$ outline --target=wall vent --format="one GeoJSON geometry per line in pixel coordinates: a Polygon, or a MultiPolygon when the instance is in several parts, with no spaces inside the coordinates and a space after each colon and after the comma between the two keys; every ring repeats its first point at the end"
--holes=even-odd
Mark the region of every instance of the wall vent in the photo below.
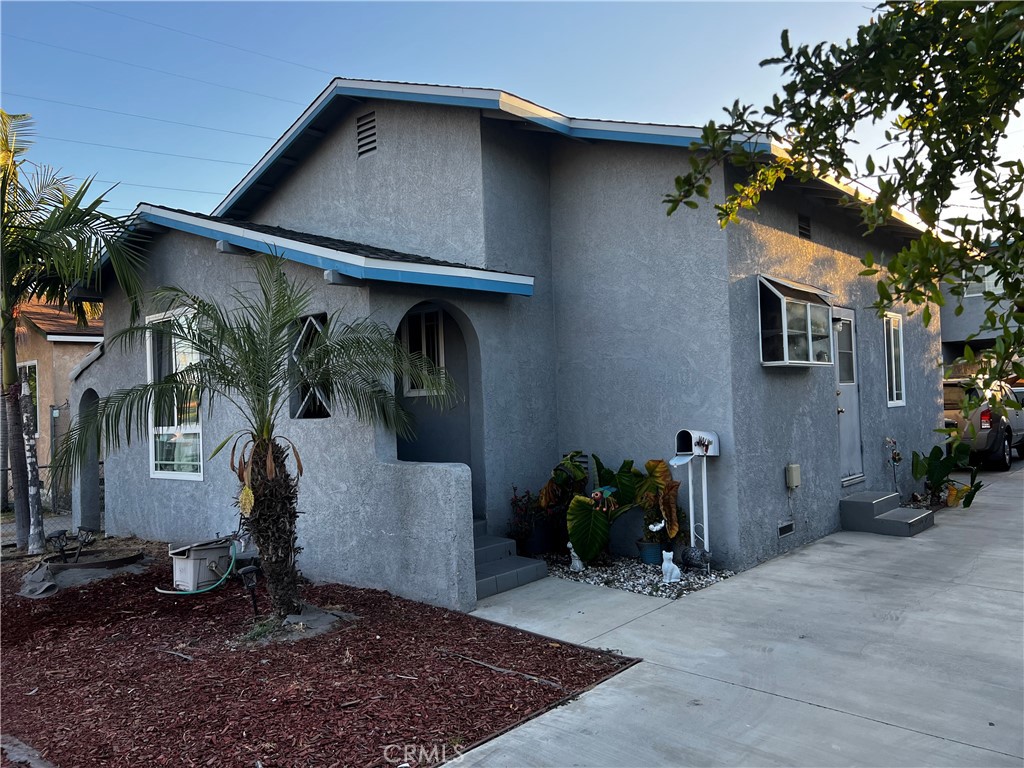
{"type": "Polygon", "coordinates": [[[798,236],[803,239],[812,240],[811,227],[811,221],[809,216],[802,215],[798,215],[798,236]]]}
{"type": "Polygon", "coordinates": [[[377,130],[375,112],[371,112],[357,117],[356,122],[357,155],[360,157],[377,150],[377,130]]]}
{"type": "Polygon", "coordinates": [[[792,534],[794,531],[795,527],[793,522],[789,522],[783,524],[778,527],[778,534],[779,538],[792,534]]]}

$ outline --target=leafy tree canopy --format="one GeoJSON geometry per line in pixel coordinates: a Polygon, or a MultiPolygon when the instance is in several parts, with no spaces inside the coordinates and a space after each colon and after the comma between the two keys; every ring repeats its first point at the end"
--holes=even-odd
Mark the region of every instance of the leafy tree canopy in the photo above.
{"type": "Polygon", "coordinates": [[[963,355],[987,382],[1013,374],[1024,378],[1024,246],[1021,241],[1024,161],[1008,151],[1010,120],[1018,116],[1024,88],[1024,2],[956,3],[932,2],[888,2],[874,9],[878,15],[843,44],[791,45],[787,31],[782,33],[781,56],[764,61],[761,66],[781,66],[786,81],[781,93],[760,109],[735,101],[726,121],[705,126],[688,172],[676,179],[675,190],[664,198],[670,215],[680,206],[697,207],[696,198],[709,198],[713,168],[728,161],[747,174],[716,209],[723,228],[786,177],[802,180],[830,175],[848,181],[865,181],[874,190],[868,198],[854,192],[843,202],[859,206],[868,233],[885,222],[895,210],[911,211],[929,228],[927,234],[884,260],[866,259],[864,274],[878,277],[878,310],[903,301],[929,323],[934,308],[952,296],[960,315],[965,290],[989,276],[998,278],[1003,290],[984,293],[985,319],[979,333],[995,335],[994,345],[977,355],[968,347],[963,355]],[[857,140],[878,123],[886,126],[884,144],[863,155],[857,140]],[[769,155],[758,151],[750,142],[755,137],[781,147],[769,155]]]}

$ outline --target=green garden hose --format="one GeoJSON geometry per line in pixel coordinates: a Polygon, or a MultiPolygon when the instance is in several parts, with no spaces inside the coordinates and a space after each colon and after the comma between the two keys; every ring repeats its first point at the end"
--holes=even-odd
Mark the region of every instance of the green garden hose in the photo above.
{"type": "Polygon", "coordinates": [[[216,583],[200,589],[187,591],[177,590],[167,590],[156,587],[155,589],[158,593],[168,595],[195,595],[208,592],[220,586],[228,577],[233,572],[236,559],[235,541],[232,539],[230,543],[231,550],[231,561],[228,568],[216,583]]]}

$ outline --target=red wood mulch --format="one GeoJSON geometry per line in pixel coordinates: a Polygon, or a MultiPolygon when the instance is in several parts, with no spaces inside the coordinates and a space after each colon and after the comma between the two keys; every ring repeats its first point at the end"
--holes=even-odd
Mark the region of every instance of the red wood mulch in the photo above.
{"type": "MultiPolygon", "coordinates": [[[[631,665],[632,660],[560,643],[457,613],[398,598],[386,592],[335,585],[306,587],[304,600],[360,617],[335,631],[289,643],[241,645],[235,641],[252,626],[250,601],[237,582],[204,596],[160,596],[153,587],[168,587],[170,568],[165,561],[141,575],[120,575],[36,601],[16,596],[24,568],[3,567],[1,617],[2,625],[2,732],[19,738],[61,768],[93,766],[261,766],[265,768],[396,765],[404,760],[406,744],[414,766],[454,758],[463,750],[631,665]],[[525,674],[502,673],[452,654],[525,674]]],[[[268,607],[266,594],[259,592],[262,610],[268,607]]]]}

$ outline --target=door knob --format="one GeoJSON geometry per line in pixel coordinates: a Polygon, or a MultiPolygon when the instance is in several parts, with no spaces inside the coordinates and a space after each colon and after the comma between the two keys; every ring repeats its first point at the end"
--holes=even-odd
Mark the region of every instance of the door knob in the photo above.
{"type": "Polygon", "coordinates": [[[844,408],[837,408],[837,412],[838,414],[842,414],[846,412],[844,408]]]}

